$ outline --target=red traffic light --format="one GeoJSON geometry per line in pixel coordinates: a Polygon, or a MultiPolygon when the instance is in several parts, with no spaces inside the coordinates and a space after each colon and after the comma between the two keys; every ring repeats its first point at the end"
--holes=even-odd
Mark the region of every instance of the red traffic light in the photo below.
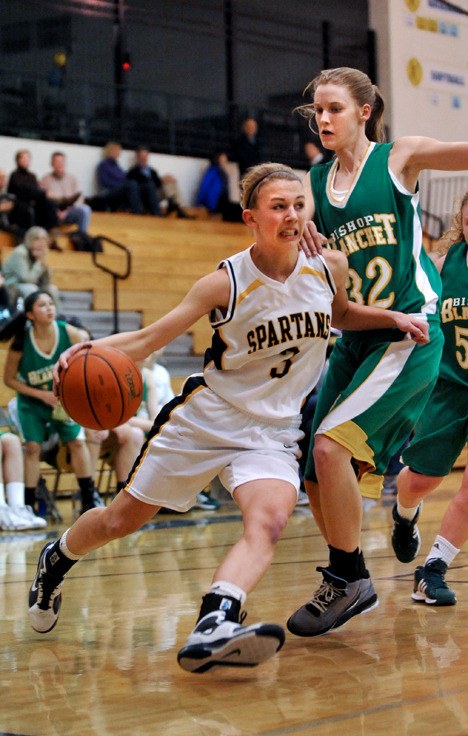
{"type": "Polygon", "coordinates": [[[130,56],[128,53],[123,56],[122,61],[122,70],[125,72],[129,72],[131,69],[131,61],[130,56]]]}

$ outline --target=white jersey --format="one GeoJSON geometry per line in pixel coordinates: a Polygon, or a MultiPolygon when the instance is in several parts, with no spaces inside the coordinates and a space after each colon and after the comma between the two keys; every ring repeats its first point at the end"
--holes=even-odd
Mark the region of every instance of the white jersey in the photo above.
{"type": "Polygon", "coordinates": [[[304,400],[318,381],[325,362],[331,322],[331,303],[336,292],[334,281],[321,255],[308,259],[301,251],[294,270],[284,283],[269,278],[256,267],[248,249],[221,262],[219,267],[225,267],[231,282],[230,302],[225,316],[217,310],[210,317],[214,333],[211,347],[206,353],[204,375],[206,383],[213,391],[242,412],[270,423],[290,423],[298,418],[304,400]]]}

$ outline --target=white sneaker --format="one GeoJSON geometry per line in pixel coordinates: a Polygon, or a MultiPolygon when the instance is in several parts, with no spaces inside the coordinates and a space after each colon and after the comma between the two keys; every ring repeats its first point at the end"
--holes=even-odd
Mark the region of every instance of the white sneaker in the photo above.
{"type": "Polygon", "coordinates": [[[29,524],[28,528],[33,529],[39,529],[47,527],[47,521],[43,518],[35,515],[33,510],[31,506],[24,505],[26,506],[16,506],[12,507],[14,514],[21,519],[29,524]]]}
{"type": "Polygon", "coordinates": [[[181,667],[189,672],[202,673],[215,666],[248,667],[253,667],[272,657],[282,646],[285,640],[285,632],[281,626],[274,624],[256,624],[246,627],[236,622],[225,620],[225,611],[219,610],[210,613],[203,617],[198,623],[188,639],[185,646],[178,652],[178,661],[181,667]]]}
{"type": "Polygon", "coordinates": [[[298,497],[296,502],[296,506],[309,506],[309,498],[306,492],[302,490],[298,490],[298,497]]]}
{"type": "Polygon", "coordinates": [[[28,522],[15,514],[11,508],[5,504],[0,506],[0,529],[4,531],[22,531],[31,528],[28,522]]]}

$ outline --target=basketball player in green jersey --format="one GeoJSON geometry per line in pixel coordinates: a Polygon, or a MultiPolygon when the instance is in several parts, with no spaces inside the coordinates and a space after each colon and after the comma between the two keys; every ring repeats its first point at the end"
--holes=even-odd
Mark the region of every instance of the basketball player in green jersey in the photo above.
{"type": "MultiPolygon", "coordinates": [[[[436,264],[441,270],[443,287],[441,313],[441,324],[445,339],[438,380],[433,392],[416,427],[415,436],[410,446],[403,454],[404,462],[409,466],[402,470],[398,478],[398,509],[400,514],[417,507],[425,496],[438,487],[444,476],[448,475],[468,440],[468,191],[464,197],[452,228],[444,237],[441,244],[449,248],[436,264]]],[[[444,577],[448,567],[468,538],[468,465],[464,472],[459,490],[447,508],[438,534],[424,564],[416,569],[414,585],[413,599],[437,606],[456,604],[456,594],[446,585],[444,577]]],[[[401,561],[408,562],[414,559],[416,551],[409,523],[406,538],[394,539],[395,554],[401,561]]]]}
{"type": "Polygon", "coordinates": [[[80,489],[82,513],[100,503],[92,479],[88,449],[84,441],[84,430],[66,415],[52,391],[53,377],[53,367],[60,354],[74,343],[82,340],[82,333],[78,328],[56,319],[56,305],[48,290],[40,289],[25,298],[24,312],[18,312],[0,331],[0,341],[13,340],[8,350],[4,371],[4,383],[16,392],[19,422],[25,443],[25,485],[26,505],[33,505],[35,492],[39,480],[41,444],[54,432],[70,450],[71,461],[80,489]]]}
{"type": "MultiPolygon", "coordinates": [[[[315,636],[340,626],[355,615],[376,606],[378,602],[361,549],[362,495],[378,499],[389,458],[400,448],[419,418],[436,382],[443,341],[439,318],[440,277],[423,248],[418,193],[418,177],[422,169],[459,170],[468,168],[468,143],[445,143],[425,137],[404,137],[391,144],[383,142],[383,99],[366,74],[352,68],[323,70],[308,86],[314,101],[300,110],[316,123],[323,147],[336,153],[330,163],[312,168],[305,181],[307,209],[310,220],[304,232],[306,252],[317,252],[318,232],[326,238],[330,247],[346,253],[349,265],[348,296],[357,303],[421,315],[429,324],[430,344],[414,345],[395,329],[378,334],[345,332],[333,348],[328,372],[318,398],[306,474],[306,486],[315,518],[329,546],[329,566],[321,569],[324,581],[310,601],[290,617],[288,629],[299,636],[315,636]]],[[[408,532],[404,520],[395,514],[396,535],[408,532]]],[[[413,508],[407,521],[419,511],[413,508]]]]}

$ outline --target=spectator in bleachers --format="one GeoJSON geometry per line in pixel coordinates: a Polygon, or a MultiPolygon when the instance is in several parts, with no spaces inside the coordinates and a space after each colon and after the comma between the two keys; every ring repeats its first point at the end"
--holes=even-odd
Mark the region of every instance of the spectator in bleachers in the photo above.
{"type": "Polygon", "coordinates": [[[101,201],[104,209],[110,209],[114,211],[120,209],[128,210],[134,214],[143,214],[143,207],[137,182],[127,178],[126,173],[119,164],[118,160],[121,153],[121,145],[116,142],[109,142],[105,147],[103,154],[104,158],[98,165],[96,171],[97,181],[99,190],[98,197],[101,201]]]}
{"type": "Polygon", "coordinates": [[[237,222],[241,222],[242,218],[240,204],[230,201],[229,192],[229,180],[226,168],[228,161],[228,155],[224,152],[216,152],[211,159],[211,163],[203,175],[196,198],[196,205],[206,207],[211,214],[220,214],[224,221],[237,222]]]}
{"type": "Polygon", "coordinates": [[[144,146],[139,146],[135,151],[136,162],[134,166],[130,168],[127,174],[127,179],[136,182],[141,200],[145,210],[150,214],[157,216],[161,215],[160,206],[160,193],[163,186],[163,182],[154,168],[150,167],[149,162],[149,149],[144,146]]]}
{"type": "Polygon", "coordinates": [[[28,205],[21,201],[13,194],[7,192],[7,173],[2,169],[0,169],[0,230],[11,233],[16,240],[17,245],[21,241],[27,229],[33,225],[33,214],[28,205]]]}
{"type": "Polygon", "coordinates": [[[247,117],[242,124],[240,134],[235,144],[234,156],[238,163],[240,177],[242,177],[246,170],[255,165],[262,163],[265,159],[262,145],[258,133],[258,123],[253,117],[247,117]]]}
{"type": "Polygon", "coordinates": [[[171,174],[166,174],[162,176],[163,187],[161,194],[161,199],[165,199],[167,203],[166,215],[176,214],[177,218],[185,218],[192,219],[192,216],[187,214],[181,203],[181,195],[176,177],[171,174]]]}
{"type": "Polygon", "coordinates": [[[8,193],[15,195],[18,200],[30,208],[33,215],[34,224],[44,228],[48,231],[54,230],[57,226],[59,222],[55,204],[47,196],[45,191],[40,187],[36,176],[29,169],[31,158],[31,153],[27,150],[23,149],[16,152],[15,159],[17,167],[10,175],[8,185],[8,193]]]}
{"type": "Polygon", "coordinates": [[[304,152],[306,159],[307,170],[314,166],[316,166],[327,162],[333,157],[333,152],[326,151],[321,145],[319,140],[309,140],[304,143],[304,152]]]}
{"type": "Polygon", "coordinates": [[[39,288],[46,289],[50,292],[55,302],[59,304],[59,291],[52,281],[52,273],[47,261],[49,250],[49,236],[46,230],[38,226],[34,226],[25,233],[24,242],[15,248],[3,264],[2,269],[5,279],[5,284],[8,290],[11,305],[17,304],[18,299],[24,299],[39,288]]]}
{"type": "Polygon", "coordinates": [[[76,224],[80,232],[87,233],[91,212],[89,205],[83,203],[76,176],[65,171],[66,158],[64,153],[57,151],[51,154],[51,165],[52,171],[43,177],[40,182],[40,186],[46,193],[48,197],[55,205],[59,222],[65,224],[76,224]]]}
{"type": "Polygon", "coordinates": [[[25,505],[24,465],[22,445],[19,436],[8,430],[0,432],[0,531],[22,531],[28,529],[40,529],[48,525],[44,518],[37,517],[31,505],[25,505]]]}

